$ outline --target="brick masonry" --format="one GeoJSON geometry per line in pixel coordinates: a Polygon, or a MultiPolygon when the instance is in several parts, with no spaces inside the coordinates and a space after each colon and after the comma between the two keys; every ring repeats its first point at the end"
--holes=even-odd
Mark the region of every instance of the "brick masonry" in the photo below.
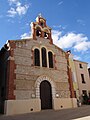
{"type": "Polygon", "coordinates": [[[38,78],[39,77],[43,75],[47,76],[48,77],[54,82],[55,86],[55,92],[58,93],[61,98],[69,98],[70,96],[69,84],[68,80],[67,67],[67,60],[65,56],[66,53],[54,45],[49,43],[49,40],[44,39],[40,38],[37,37],[37,40],[30,39],[26,40],[15,41],[16,47],[14,49],[14,56],[13,54],[15,65],[16,65],[16,69],[14,70],[14,74],[16,74],[16,79],[14,79],[14,84],[16,89],[14,89],[14,94],[17,100],[18,99],[30,99],[32,94],[36,94],[36,91],[35,84],[38,78]],[[34,47],[38,47],[39,49],[44,46],[45,46],[46,49],[49,50],[53,51],[55,57],[54,60],[54,68],[41,67],[37,67],[33,65],[33,58],[32,51],[34,47]]]}
{"type": "Polygon", "coordinates": [[[14,83],[14,79],[16,79],[16,75],[14,71],[16,68],[16,67],[14,60],[13,56],[14,58],[13,54],[14,55],[15,44],[12,40],[12,43],[10,40],[9,42],[11,49],[9,52],[9,56],[7,64],[7,83],[6,88],[7,86],[6,90],[7,89],[6,97],[8,100],[12,100],[15,99],[14,91],[16,88],[15,84],[14,83]]]}

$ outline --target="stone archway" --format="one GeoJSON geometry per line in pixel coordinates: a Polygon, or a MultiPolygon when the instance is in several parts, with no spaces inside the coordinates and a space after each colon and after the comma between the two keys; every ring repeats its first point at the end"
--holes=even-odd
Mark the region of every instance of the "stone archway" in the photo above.
{"type": "Polygon", "coordinates": [[[55,89],[55,84],[51,79],[51,78],[45,75],[41,75],[43,76],[38,77],[35,84],[36,92],[36,98],[40,98],[40,85],[42,81],[46,80],[51,84],[52,92],[52,98],[55,98],[55,92],[56,94],[55,89]]]}
{"type": "MultiPolygon", "coordinates": [[[[39,77],[38,76],[38,80],[37,78],[35,85],[36,91],[36,98],[39,98],[41,101],[41,109],[52,109],[53,108],[52,104],[53,100],[55,97],[55,92],[56,94],[55,89],[55,85],[53,81],[52,81],[50,77],[43,75],[39,77]],[[45,95],[46,93],[46,97],[48,97],[48,101],[47,105],[43,105],[43,101],[45,104],[45,100],[44,102],[41,97],[43,97],[41,94],[43,94],[42,87],[45,85],[48,89],[49,93],[48,95],[46,91],[45,95]],[[41,92],[42,90],[42,93],[41,92]]],[[[46,99],[46,101],[47,101],[47,100],[46,99]]]]}

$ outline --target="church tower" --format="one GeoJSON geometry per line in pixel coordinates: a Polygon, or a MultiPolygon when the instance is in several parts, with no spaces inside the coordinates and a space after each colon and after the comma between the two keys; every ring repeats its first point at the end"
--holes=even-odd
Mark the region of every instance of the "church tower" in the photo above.
{"type": "Polygon", "coordinates": [[[32,22],[31,25],[31,35],[33,39],[37,40],[37,37],[39,37],[47,39],[51,42],[49,43],[52,43],[51,30],[51,28],[47,26],[46,21],[41,15],[40,13],[36,19],[36,22],[32,22]]]}

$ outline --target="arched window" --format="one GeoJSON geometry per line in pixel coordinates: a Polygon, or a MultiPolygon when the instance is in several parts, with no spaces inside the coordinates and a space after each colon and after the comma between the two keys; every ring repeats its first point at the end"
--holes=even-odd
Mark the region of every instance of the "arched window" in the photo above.
{"type": "Polygon", "coordinates": [[[42,67],[47,67],[47,58],[46,49],[44,47],[41,49],[42,57],[42,67]]]}
{"type": "Polygon", "coordinates": [[[52,52],[48,52],[48,56],[49,64],[49,68],[53,68],[53,56],[52,52]]]}
{"type": "Polygon", "coordinates": [[[36,36],[41,37],[41,30],[38,26],[36,29],[36,36]]]}
{"type": "Polygon", "coordinates": [[[40,53],[39,49],[35,49],[34,52],[34,65],[36,66],[40,66],[40,53]]]}

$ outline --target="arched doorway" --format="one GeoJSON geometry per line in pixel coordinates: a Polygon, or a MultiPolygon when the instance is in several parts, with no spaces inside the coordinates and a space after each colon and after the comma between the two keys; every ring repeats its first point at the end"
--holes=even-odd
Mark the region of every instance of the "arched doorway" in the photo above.
{"type": "Polygon", "coordinates": [[[52,109],[52,91],[51,84],[46,80],[45,80],[41,82],[40,87],[40,93],[41,105],[41,109],[52,109]]]}

